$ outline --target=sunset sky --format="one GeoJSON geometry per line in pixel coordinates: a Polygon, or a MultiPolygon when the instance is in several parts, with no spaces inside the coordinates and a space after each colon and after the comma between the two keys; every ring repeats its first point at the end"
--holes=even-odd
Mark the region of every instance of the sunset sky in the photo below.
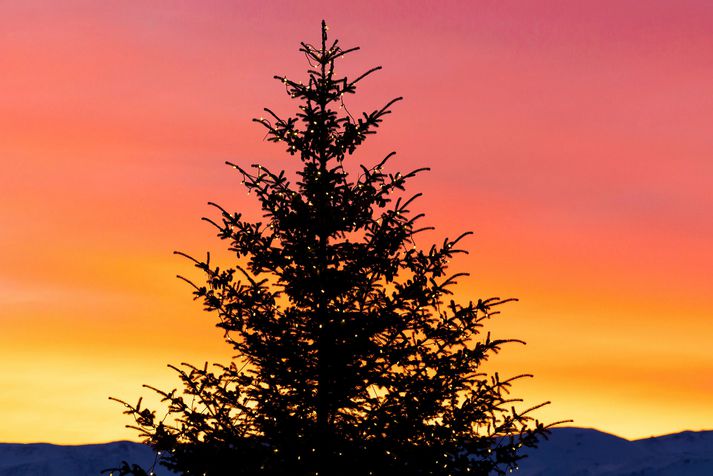
{"type": "Polygon", "coordinates": [[[225,161],[291,169],[298,165],[276,145],[262,141],[264,131],[250,121],[266,107],[295,112],[274,74],[303,78],[307,63],[298,51],[299,41],[317,42],[322,17],[343,45],[362,49],[339,64],[342,73],[354,75],[374,65],[384,66],[347,103],[351,111],[376,109],[395,96],[405,96],[377,133],[350,161],[371,164],[393,149],[398,152],[389,170],[433,169],[412,182],[410,191],[425,193],[414,207],[437,229],[432,239],[476,231],[466,244],[471,254],[453,261],[453,270],[472,272],[456,289],[460,300],[492,296],[517,297],[489,327],[495,336],[521,338],[529,345],[507,347],[491,364],[504,375],[536,374],[513,389],[529,403],[553,402],[537,414],[544,422],[564,419],[629,438],[713,428],[713,4],[708,1],[314,1],[15,1],[0,3],[0,442],[88,443],[137,438],[112,396],[131,400],[150,395],[142,383],[170,389],[178,383],[166,363],[224,361],[231,355],[214,323],[175,275],[192,273],[189,263],[171,253],[177,249],[198,255],[223,246],[200,217],[211,214],[209,199],[256,218],[261,214],[225,161]]]}

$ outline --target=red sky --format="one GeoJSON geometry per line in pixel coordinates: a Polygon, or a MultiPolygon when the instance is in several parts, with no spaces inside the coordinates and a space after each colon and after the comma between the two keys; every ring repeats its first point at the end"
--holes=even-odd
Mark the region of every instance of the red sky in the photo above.
{"type": "Polygon", "coordinates": [[[400,94],[406,98],[353,161],[371,163],[395,148],[394,171],[429,166],[434,170],[412,182],[411,191],[425,192],[417,207],[437,229],[434,238],[474,229],[469,256],[453,262],[454,270],[473,273],[458,286],[458,297],[517,296],[521,302],[509,305],[490,328],[499,336],[525,339],[528,346],[506,348],[493,364],[504,374],[532,372],[536,378],[514,387],[528,402],[553,401],[538,414],[545,421],[572,418],[578,426],[594,427],[630,438],[713,426],[713,280],[713,160],[713,4],[705,1],[468,1],[338,2],[180,1],[152,2],[28,1],[0,3],[0,422],[0,441],[82,443],[135,437],[122,426],[128,422],[108,396],[138,399],[143,382],[170,389],[178,383],[164,364],[224,360],[229,354],[212,322],[175,275],[190,272],[189,264],[171,255],[175,248],[198,254],[222,246],[199,217],[210,213],[208,199],[258,217],[256,207],[224,160],[289,168],[295,165],[250,122],[266,106],[292,111],[274,74],[298,78],[306,68],[298,41],[317,41],[322,17],[344,45],[363,48],[338,66],[351,75],[377,64],[385,66],[347,103],[351,111],[374,108],[400,94]]]}

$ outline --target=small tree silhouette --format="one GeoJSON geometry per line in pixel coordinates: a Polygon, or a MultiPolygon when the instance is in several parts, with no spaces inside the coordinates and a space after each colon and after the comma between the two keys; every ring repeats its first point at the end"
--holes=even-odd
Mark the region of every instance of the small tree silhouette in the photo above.
{"type": "MultiPolygon", "coordinates": [[[[265,214],[265,222],[251,223],[211,202],[221,212],[219,221],[210,220],[239,263],[225,270],[185,254],[207,277],[200,286],[186,279],[207,310],[217,313],[226,340],[239,355],[228,365],[174,367],[183,382],[183,390],[162,391],[149,386],[163,397],[169,417],[161,421],[152,410],[123,402],[145,441],[158,451],[158,462],[183,475],[426,475],[502,474],[516,466],[522,446],[533,447],[549,428],[529,416],[534,407],[518,413],[508,392],[512,382],[526,375],[505,379],[482,372],[481,365],[505,343],[522,341],[493,339],[481,329],[507,299],[493,298],[461,304],[445,299],[461,273],[448,275],[448,263],[468,232],[423,250],[416,246],[413,236],[429,228],[415,225],[423,215],[409,211],[416,195],[406,198],[403,193],[406,182],[425,168],[402,174],[383,171],[393,152],[371,167],[360,165],[360,174],[348,174],[343,165],[401,97],[356,120],[343,107],[343,96],[355,93],[356,85],[379,66],[353,79],[335,76],[334,61],[359,48],[342,49],[336,40],[329,45],[324,21],[319,48],[302,42],[301,49],[310,64],[306,84],[278,76],[290,96],[301,103],[297,115],[284,119],[267,108],[268,118],[254,119],[267,129],[267,139],[286,147],[287,152],[302,162],[295,185],[282,172],[275,173],[258,164],[249,169],[233,164],[248,190],[255,193],[265,214]]],[[[118,474],[147,474],[124,463],[118,474]]]]}

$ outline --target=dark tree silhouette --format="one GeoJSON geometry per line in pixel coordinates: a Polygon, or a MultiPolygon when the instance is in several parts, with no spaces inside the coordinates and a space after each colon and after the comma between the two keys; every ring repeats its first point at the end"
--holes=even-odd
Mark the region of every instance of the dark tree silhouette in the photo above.
{"type": "MultiPolygon", "coordinates": [[[[282,146],[301,163],[295,184],[282,172],[273,172],[259,164],[247,169],[231,163],[260,202],[266,220],[254,224],[212,203],[221,215],[217,221],[209,219],[237,259],[227,270],[184,254],[205,274],[205,284],[190,283],[207,310],[216,313],[226,340],[238,354],[230,365],[176,366],[184,389],[158,392],[167,406],[168,418],[160,419],[155,411],[124,403],[144,441],[157,450],[158,462],[183,475],[424,475],[501,474],[516,467],[523,446],[533,447],[549,428],[531,418],[531,409],[518,412],[508,392],[512,382],[526,375],[506,379],[483,371],[480,366],[505,343],[522,341],[493,339],[482,331],[483,325],[507,299],[492,298],[461,304],[446,299],[460,274],[447,274],[448,265],[467,233],[421,250],[413,237],[428,228],[416,226],[422,215],[409,211],[416,196],[403,195],[407,181],[426,168],[404,173],[387,173],[384,169],[393,152],[372,166],[360,165],[360,172],[349,174],[342,165],[380,124],[400,97],[355,120],[343,107],[344,96],[355,93],[356,85],[379,66],[353,79],[335,76],[335,61],[358,48],[341,49],[337,41],[329,43],[324,21],[320,47],[302,43],[300,50],[310,63],[306,83],[279,76],[289,95],[301,104],[295,117],[283,118],[266,108],[267,118],[254,119],[267,129],[267,139],[282,146]]],[[[141,469],[126,464],[114,474],[141,474],[141,469]]]]}

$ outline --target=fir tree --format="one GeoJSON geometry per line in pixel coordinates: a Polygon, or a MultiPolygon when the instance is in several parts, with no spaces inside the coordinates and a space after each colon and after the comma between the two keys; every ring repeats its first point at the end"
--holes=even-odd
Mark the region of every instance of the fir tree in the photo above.
{"type": "MultiPolygon", "coordinates": [[[[424,168],[405,173],[385,171],[393,153],[354,174],[343,167],[401,97],[355,120],[343,107],[345,97],[355,93],[357,84],[380,67],[352,79],[335,74],[335,61],[359,48],[342,49],[337,41],[329,42],[323,21],[320,47],[302,43],[300,50],[310,63],[306,82],[275,76],[300,105],[295,117],[283,118],[266,108],[267,118],[254,119],[267,130],[267,139],[286,148],[287,153],[301,164],[295,184],[282,172],[274,172],[262,165],[247,167],[229,163],[239,173],[245,187],[258,198],[266,219],[256,224],[211,202],[221,218],[210,220],[237,260],[227,270],[186,255],[205,275],[205,284],[192,284],[195,297],[220,318],[218,324],[238,356],[230,364],[174,367],[182,381],[183,390],[157,390],[167,407],[168,417],[161,419],[155,411],[124,403],[144,441],[157,450],[157,461],[183,475],[424,475],[501,474],[516,467],[523,446],[533,447],[548,428],[529,416],[533,408],[518,413],[508,392],[512,382],[524,375],[506,379],[483,371],[482,364],[510,340],[495,340],[482,328],[508,299],[490,298],[459,304],[448,297],[460,274],[448,274],[448,264],[469,232],[423,249],[416,246],[415,235],[430,228],[416,225],[422,215],[410,211],[416,195],[405,195],[406,183],[424,168]]],[[[142,469],[125,464],[119,474],[144,474],[142,469]]]]}

